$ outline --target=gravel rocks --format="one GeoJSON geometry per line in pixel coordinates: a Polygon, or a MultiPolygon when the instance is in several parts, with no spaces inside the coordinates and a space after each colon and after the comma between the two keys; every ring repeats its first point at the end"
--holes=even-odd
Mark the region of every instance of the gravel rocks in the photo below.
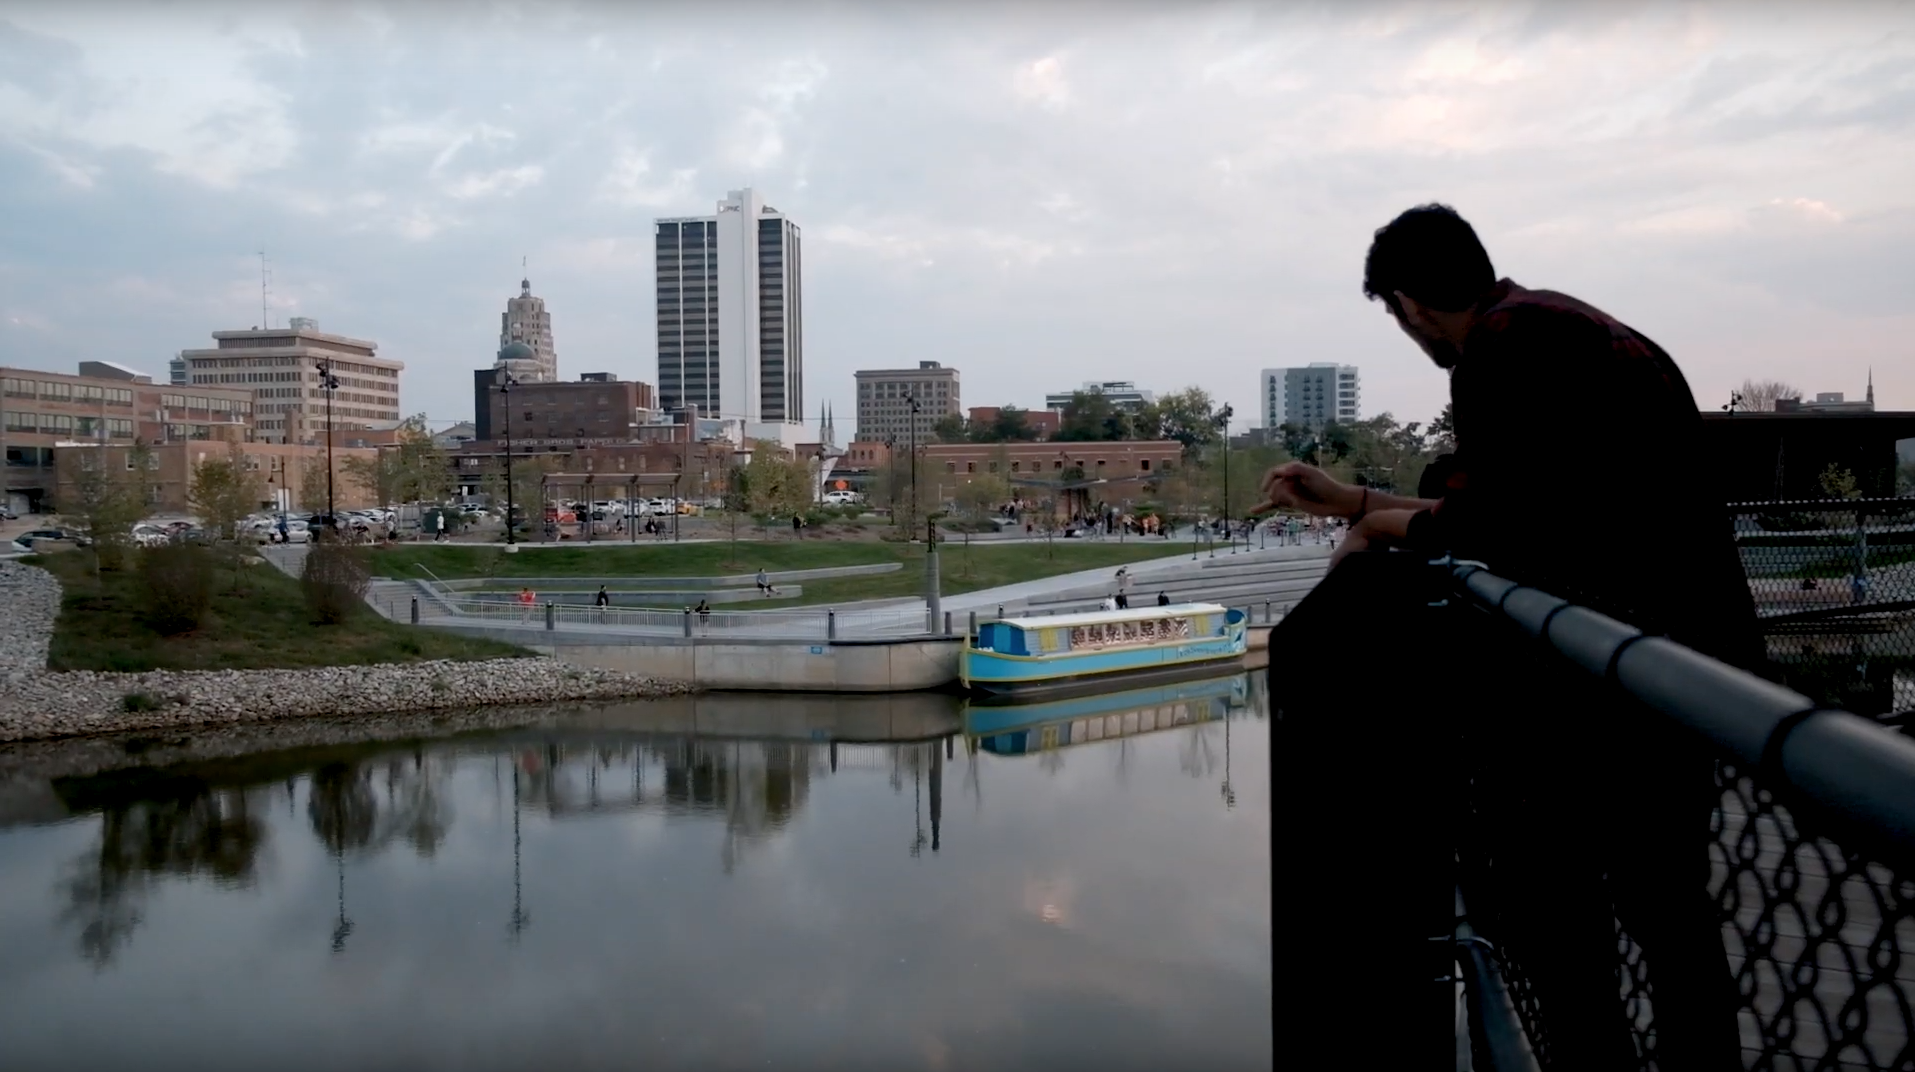
{"type": "Polygon", "coordinates": [[[0,742],[199,726],[221,726],[289,718],[355,716],[567,701],[625,699],[692,692],[691,685],[602,670],[576,667],[548,658],[501,659],[478,662],[447,661],[287,670],[107,672],[48,672],[44,665],[61,595],[57,580],[45,571],[0,560],[0,678],[0,742]]]}

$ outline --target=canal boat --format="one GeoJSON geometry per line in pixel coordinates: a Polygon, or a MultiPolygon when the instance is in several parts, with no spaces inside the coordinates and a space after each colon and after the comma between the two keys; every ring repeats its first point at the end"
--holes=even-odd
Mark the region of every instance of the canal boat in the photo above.
{"type": "Polygon", "coordinates": [[[1107,687],[1106,681],[1132,676],[1165,677],[1185,676],[1241,659],[1246,650],[1246,613],[1212,603],[1184,603],[1117,610],[996,620],[981,624],[960,655],[960,679],[968,690],[990,695],[1019,697],[1107,687]]]}
{"type": "Polygon", "coordinates": [[[1123,738],[1227,718],[1231,710],[1243,708],[1247,702],[1245,676],[1237,672],[1226,676],[1071,698],[1012,705],[970,705],[963,714],[963,732],[974,748],[1000,755],[1028,754],[1097,741],[1123,738]]]}

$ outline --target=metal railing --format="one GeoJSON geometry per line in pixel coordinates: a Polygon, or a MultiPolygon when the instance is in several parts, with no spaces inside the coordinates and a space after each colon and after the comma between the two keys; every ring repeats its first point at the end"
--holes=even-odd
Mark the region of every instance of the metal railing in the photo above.
{"type": "MultiPolygon", "coordinates": [[[[1715,759],[1716,808],[1708,831],[1709,887],[1734,980],[1743,1063],[1748,1069],[1915,1069],[1915,741],[1873,720],[1842,711],[1581,607],[1493,575],[1479,566],[1448,564],[1462,600],[1506,620],[1609,689],[1615,711],[1639,709],[1706,742],[1715,759]]],[[[1639,1068],[1659,1069],[1654,962],[1617,921],[1615,979],[1639,1068]]],[[[1552,1007],[1525,972],[1521,941],[1501,941],[1494,919],[1471,921],[1477,932],[1497,945],[1500,967],[1531,1047],[1545,1069],[1550,1067],[1552,1007]]],[[[1464,892],[1508,881],[1480,860],[1465,870],[1464,892]]],[[[1458,856],[1478,859],[1487,853],[1465,833],[1458,856]]],[[[1478,1054],[1487,1067],[1497,1067],[1494,1054],[1478,1054]]]]}
{"type": "Polygon", "coordinates": [[[1765,633],[1769,658],[1779,681],[1822,702],[1874,717],[1915,707],[1915,498],[1840,499],[1732,504],[1736,542],[1765,633]]]}
{"type": "MultiPolygon", "coordinates": [[[[929,629],[925,609],[909,607],[843,611],[827,607],[742,612],[713,610],[702,614],[692,610],[653,610],[539,602],[529,605],[508,599],[445,598],[432,605],[420,603],[420,624],[460,623],[633,635],[822,640],[871,639],[942,633],[944,628],[929,629]]],[[[407,608],[388,608],[388,616],[402,621],[407,608]]]]}

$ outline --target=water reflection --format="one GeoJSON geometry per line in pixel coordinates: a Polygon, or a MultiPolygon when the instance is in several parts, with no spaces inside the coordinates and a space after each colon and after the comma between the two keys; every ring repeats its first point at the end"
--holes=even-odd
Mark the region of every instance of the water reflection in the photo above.
{"type": "Polygon", "coordinates": [[[0,776],[0,939],[14,954],[0,971],[0,1032],[37,1061],[114,1065],[146,1052],[208,1068],[396,1061],[414,1067],[509,1067],[540,1056],[509,1031],[580,1028],[578,1059],[602,1064],[644,1039],[661,1067],[732,1067],[800,1053],[796,1067],[882,1059],[885,1068],[955,1064],[1030,1068],[1097,1058],[1105,1067],[1253,1067],[1270,1060],[1267,808],[1236,805],[1267,799],[1262,683],[1254,675],[1019,708],[966,708],[943,696],[792,703],[727,697],[556,714],[533,725],[404,741],[346,741],[226,755],[204,740],[168,745],[203,755],[158,767],[63,758],[68,774],[0,776]],[[168,1009],[187,1022],[209,1000],[249,1027],[224,1043],[151,1026],[168,1009]],[[143,1028],[111,1036],[79,1030],[78,1010],[139,1001],[143,1028]],[[949,772],[970,800],[953,834],[943,801],[949,772]],[[96,983],[62,972],[77,948],[96,983]],[[356,969],[338,978],[301,950],[356,969]],[[245,972],[221,974],[221,958],[237,958],[245,972]],[[224,950],[203,966],[190,948],[224,950]],[[333,1031],[328,1016],[368,1032],[333,1031]],[[398,992],[373,980],[410,979],[398,992]]]}

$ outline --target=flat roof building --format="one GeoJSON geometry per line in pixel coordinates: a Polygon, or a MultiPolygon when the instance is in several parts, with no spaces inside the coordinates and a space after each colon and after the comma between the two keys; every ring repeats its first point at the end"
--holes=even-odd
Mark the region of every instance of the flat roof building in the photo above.
{"type": "Polygon", "coordinates": [[[752,426],[802,424],[804,408],[801,232],[798,226],[748,188],[729,192],[713,215],[655,220],[655,287],[659,406],[673,412],[692,405],[711,417],[743,422],[748,437],[789,440],[797,433],[783,429],[752,426]]]}
{"type": "Polygon", "coordinates": [[[399,379],[403,362],[377,356],[374,342],[320,332],[316,320],[295,317],[288,328],[214,332],[215,348],[182,351],[189,385],[241,388],[252,391],[258,438],[271,442],[313,442],[323,439],[327,428],[327,392],[321,387],[319,367],[328,364],[339,383],[331,402],[334,429],[370,428],[376,422],[400,420],[399,379]]]}
{"type": "Polygon", "coordinates": [[[1307,366],[1266,369],[1261,372],[1260,396],[1264,428],[1275,429],[1286,423],[1316,429],[1328,423],[1351,423],[1360,419],[1360,386],[1357,366],[1320,361],[1307,366]]]}
{"type": "Polygon", "coordinates": [[[920,361],[916,369],[859,370],[855,373],[856,391],[856,440],[881,441],[894,437],[897,443],[907,443],[914,433],[918,444],[932,442],[932,427],[944,417],[961,413],[959,370],[944,367],[937,361],[920,361]]]}

